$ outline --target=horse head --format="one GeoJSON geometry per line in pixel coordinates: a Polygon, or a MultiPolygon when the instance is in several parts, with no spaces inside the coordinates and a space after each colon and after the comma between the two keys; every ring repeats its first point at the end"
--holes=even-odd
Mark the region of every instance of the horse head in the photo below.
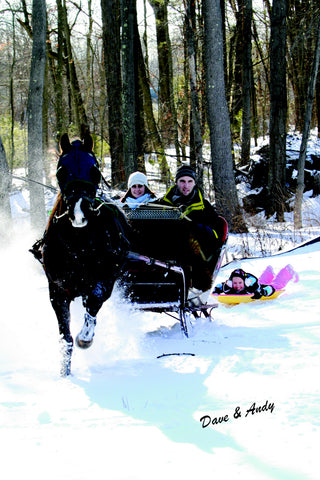
{"type": "Polygon", "coordinates": [[[101,179],[101,175],[98,163],[92,151],[93,143],[92,138],[88,132],[82,132],[82,140],[78,139],[71,142],[67,133],[62,136],[60,142],[61,151],[56,174],[64,205],[64,215],[68,215],[74,228],[82,228],[86,226],[90,217],[94,212],[94,207],[96,191],[101,179]]]}

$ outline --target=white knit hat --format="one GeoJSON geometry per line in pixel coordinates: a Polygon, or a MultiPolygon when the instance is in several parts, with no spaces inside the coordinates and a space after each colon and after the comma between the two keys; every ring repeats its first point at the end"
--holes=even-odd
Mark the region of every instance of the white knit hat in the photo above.
{"type": "Polygon", "coordinates": [[[136,171],[138,172],[134,172],[129,176],[128,181],[128,189],[129,189],[134,185],[144,185],[148,187],[148,181],[146,175],[145,176],[142,172],[136,171]]]}

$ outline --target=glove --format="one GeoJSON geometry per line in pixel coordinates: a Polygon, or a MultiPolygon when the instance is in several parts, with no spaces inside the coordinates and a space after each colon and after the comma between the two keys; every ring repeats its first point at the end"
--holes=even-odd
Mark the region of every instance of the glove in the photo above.
{"type": "Polygon", "coordinates": [[[212,293],[215,294],[219,294],[223,293],[223,286],[222,284],[218,284],[214,289],[212,293]]]}
{"type": "Polygon", "coordinates": [[[272,295],[275,291],[274,287],[270,285],[266,285],[261,288],[262,292],[262,295],[266,297],[268,297],[272,295]]]}
{"type": "Polygon", "coordinates": [[[263,292],[262,294],[259,290],[257,290],[253,293],[255,294],[251,297],[254,299],[259,299],[263,296],[263,292]]]}

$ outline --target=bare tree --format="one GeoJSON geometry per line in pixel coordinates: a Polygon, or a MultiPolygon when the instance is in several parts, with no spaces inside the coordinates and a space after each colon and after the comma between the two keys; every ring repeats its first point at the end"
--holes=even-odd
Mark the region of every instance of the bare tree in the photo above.
{"type": "Polygon", "coordinates": [[[70,88],[72,97],[74,117],[78,132],[82,131],[81,130],[81,125],[87,124],[87,117],[83,101],[80,87],[73,56],[72,48],[70,27],[68,21],[68,14],[66,4],[66,0],[63,0],[62,9],[61,9],[64,34],[65,47],[67,60],[66,64],[67,66],[70,83],[70,88]]]}
{"type": "Polygon", "coordinates": [[[314,57],[312,71],[309,83],[305,114],[305,118],[298,164],[298,175],[295,201],[294,216],[294,224],[296,229],[302,228],[302,215],[301,211],[304,188],[304,172],[307,147],[310,131],[312,113],[312,109],[314,101],[316,84],[320,57],[320,15],[319,17],[317,31],[317,40],[314,57]]]}
{"type": "Polygon", "coordinates": [[[122,105],[123,111],[123,136],[124,158],[125,175],[127,179],[132,172],[136,170],[138,166],[137,161],[136,124],[136,94],[135,67],[134,44],[134,18],[135,0],[122,0],[121,5],[121,43],[122,77],[122,95],[123,101],[122,105]]]}
{"type": "Polygon", "coordinates": [[[180,162],[180,148],[178,134],[177,113],[174,99],[173,84],[172,50],[169,32],[168,11],[167,13],[168,0],[148,0],[154,11],[156,22],[156,30],[158,55],[159,75],[159,116],[160,130],[162,135],[163,143],[168,145],[174,142],[177,158],[180,162]]]}
{"type": "MultiPolygon", "coordinates": [[[[147,130],[144,140],[144,144],[143,147],[148,151],[150,151],[150,146],[157,153],[160,169],[161,179],[167,182],[170,178],[170,171],[166,159],[165,151],[159,131],[155,119],[153,111],[150,89],[151,85],[146,62],[144,59],[139,34],[137,21],[135,21],[134,30],[134,42],[135,60],[137,64],[138,73],[138,77],[140,105],[139,115],[144,117],[147,130]]],[[[139,165],[137,166],[143,170],[144,166],[139,165]]]]}
{"type": "Polygon", "coordinates": [[[287,0],[273,0],[271,22],[270,75],[270,124],[269,128],[270,136],[270,157],[268,183],[269,214],[277,213],[277,221],[284,221],[284,207],[286,196],[285,190],[286,180],[286,138],[287,106],[286,69],[286,24],[287,0]]]}
{"type": "Polygon", "coordinates": [[[31,180],[30,185],[30,204],[31,226],[39,231],[44,228],[46,219],[43,187],[39,185],[43,180],[42,141],[43,143],[43,96],[45,75],[46,55],[46,2],[43,0],[33,0],[32,9],[32,22],[33,40],[32,55],[27,113],[28,123],[28,178],[31,180]]]}
{"type": "Polygon", "coordinates": [[[194,12],[192,9],[192,1],[187,0],[186,7],[185,23],[186,33],[187,52],[189,67],[190,85],[191,107],[191,118],[192,134],[194,147],[194,156],[196,167],[200,180],[200,184],[202,184],[203,174],[203,161],[202,150],[203,144],[201,128],[199,102],[197,90],[198,90],[197,79],[197,73],[196,52],[194,34],[194,12]]]}
{"type": "Polygon", "coordinates": [[[225,89],[224,72],[222,22],[220,4],[220,0],[203,0],[204,27],[204,37],[206,80],[207,115],[210,132],[210,138],[212,162],[212,170],[216,203],[218,211],[225,217],[233,231],[245,231],[246,229],[239,206],[234,175],[231,142],[230,120],[227,105],[225,89]]]}
{"type": "Polygon", "coordinates": [[[243,13],[243,52],[243,58],[242,65],[243,69],[242,82],[242,125],[241,148],[241,163],[245,165],[249,163],[250,158],[251,136],[251,97],[252,75],[251,41],[252,39],[251,33],[252,13],[252,0],[244,0],[243,13]]]}
{"type": "Polygon", "coordinates": [[[112,185],[118,185],[124,183],[125,179],[123,155],[122,113],[122,90],[121,75],[120,52],[120,22],[121,20],[119,0],[101,0],[102,17],[103,27],[103,39],[106,79],[108,114],[109,138],[111,161],[111,167],[112,185]]]}
{"type": "Polygon", "coordinates": [[[14,161],[15,154],[14,131],[15,119],[14,115],[15,107],[14,102],[15,104],[14,89],[14,77],[16,57],[16,47],[15,18],[15,13],[9,5],[12,15],[12,60],[10,68],[9,93],[10,100],[11,122],[11,133],[10,137],[11,149],[11,157],[9,161],[10,168],[12,169],[14,161]]]}

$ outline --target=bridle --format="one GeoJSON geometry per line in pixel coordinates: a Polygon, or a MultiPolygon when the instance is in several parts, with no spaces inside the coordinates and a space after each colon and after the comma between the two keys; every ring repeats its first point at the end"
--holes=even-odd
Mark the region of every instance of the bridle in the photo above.
{"type": "Polygon", "coordinates": [[[87,225],[88,221],[87,217],[96,214],[96,215],[100,213],[101,204],[95,207],[95,198],[84,193],[76,193],[72,192],[68,195],[64,194],[62,196],[62,200],[65,207],[65,211],[59,215],[55,215],[55,220],[58,221],[64,217],[68,217],[72,224],[76,228],[81,228],[87,225]],[[83,209],[83,201],[85,201],[85,209],[83,209]]]}

